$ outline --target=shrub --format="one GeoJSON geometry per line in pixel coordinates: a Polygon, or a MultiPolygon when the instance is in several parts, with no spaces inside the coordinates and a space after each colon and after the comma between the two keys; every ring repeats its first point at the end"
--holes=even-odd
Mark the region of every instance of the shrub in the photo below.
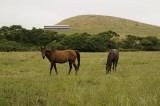
{"type": "Polygon", "coordinates": [[[29,49],[29,47],[23,44],[15,42],[16,41],[10,41],[5,39],[1,39],[3,40],[0,40],[0,51],[28,51],[29,49]]]}

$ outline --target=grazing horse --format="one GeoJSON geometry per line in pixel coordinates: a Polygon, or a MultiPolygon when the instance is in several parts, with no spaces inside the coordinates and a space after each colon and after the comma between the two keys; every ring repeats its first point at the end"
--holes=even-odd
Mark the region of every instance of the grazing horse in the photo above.
{"type": "Polygon", "coordinates": [[[54,66],[55,71],[58,76],[57,68],[56,67],[56,63],[62,63],[69,62],[69,71],[68,73],[69,75],[72,68],[72,63],[75,69],[76,73],[76,76],[80,65],[80,55],[79,51],[75,50],[55,50],[43,48],[41,46],[41,51],[40,49],[42,56],[44,60],[45,56],[47,57],[51,64],[50,69],[50,76],[52,71],[53,66],[54,66]],[[78,62],[78,65],[75,64],[76,58],[78,62]]]}
{"type": "Polygon", "coordinates": [[[116,73],[116,67],[118,62],[119,56],[119,51],[116,49],[111,49],[108,54],[107,62],[106,67],[106,74],[110,72],[111,74],[111,67],[114,67],[113,68],[113,72],[115,70],[116,73]],[[112,66],[112,65],[113,65],[114,66],[112,66]]]}

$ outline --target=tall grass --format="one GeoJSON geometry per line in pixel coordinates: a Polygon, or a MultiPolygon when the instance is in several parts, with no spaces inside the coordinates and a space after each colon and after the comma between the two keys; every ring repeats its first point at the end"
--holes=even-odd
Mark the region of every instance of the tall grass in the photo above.
{"type": "Polygon", "coordinates": [[[125,106],[160,106],[160,64],[160,52],[121,52],[119,62],[117,68],[117,72],[113,72],[110,74],[106,75],[105,70],[105,65],[106,61],[107,53],[81,53],[81,64],[80,69],[77,76],[75,74],[75,70],[72,68],[71,75],[67,75],[69,67],[68,63],[62,64],[57,64],[57,68],[59,73],[58,77],[53,69],[51,77],[49,74],[49,70],[50,64],[47,59],[43,60],[39,52],[0,52],[0,104],[3,106],[61,106],[125,106]]]}

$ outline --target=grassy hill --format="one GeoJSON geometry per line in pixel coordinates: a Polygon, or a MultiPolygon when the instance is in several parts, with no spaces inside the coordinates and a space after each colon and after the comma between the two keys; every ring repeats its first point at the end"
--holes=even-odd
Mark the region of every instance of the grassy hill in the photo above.
{"type": "Polygon", "coordinates": [[[62,32],[65,33],[72,33],[79,32],[77,33],[87,32],[93,34],[110,30],[114,31],[121,35],[126,35],[130,34],[130,35],[147,36],[155,36],[160,37],[160,27],[158,26],[151,25],[138,22],[131,20],[120,18],[110,16],[94,15],[81,15],[73,17],[64,20],[56,24],[61,25],[66,25],[66,24],[71,26],[71,29],[67,31],[62,32]]]}

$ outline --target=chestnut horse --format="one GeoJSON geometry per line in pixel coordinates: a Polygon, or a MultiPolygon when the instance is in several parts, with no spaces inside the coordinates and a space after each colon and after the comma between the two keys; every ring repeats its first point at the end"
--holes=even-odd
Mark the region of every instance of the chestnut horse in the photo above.
{"type": "Polygon", "coordinates": [[[108,54],[107,62],[106,67],[106,74],[110,72],[111,74],[111,67],[114,67],[113,68],[113,72],[115,70],[116,73],[116,67],[118,62],[119,56],[119,51],[116,49],[111,49],[108,54]],[[114,66],[112,66],[112,65],[113,65],[114,66]]]}
{"type": "Polygon", "coordinates": [[[75,69],[76,73],[76,76],[80,65],[80,55],[79,51],[75,50],[55,50],[43,48],[41,46],[41,51],[40,49],[42,56],[44,60],[45,56],[47,57],[51,64],[50,69],[50,76],[52,71],[53,65],[55,70],[55,71],[58,76],[57,68],[56,67],[56,63],[62,63],[69,62],[69,71],[68,73],[69,75],[72,68],[72,63],[75,69]],[[78,62],[78,65],[76,65],[75,60],[76,62],[76,58],[78,62]]]}

